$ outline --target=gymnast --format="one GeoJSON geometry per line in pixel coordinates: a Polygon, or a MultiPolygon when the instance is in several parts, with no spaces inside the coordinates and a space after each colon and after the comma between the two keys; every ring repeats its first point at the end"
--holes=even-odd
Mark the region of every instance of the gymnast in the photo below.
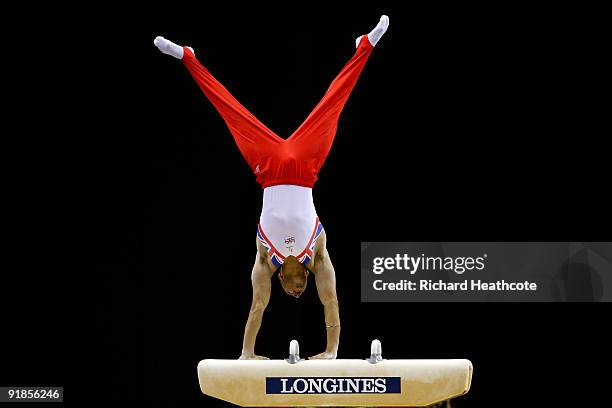
{"type": "Polygon", "coordinates": [[[263,205],[256,235],[257,253],[251,276],[253,294],[252,303],[245,328],[241,359],[268,359],[255,354],[254,350],[264,311],[270,299],[271,279],[277,271],[282,288],[288,295],[299,298],[306,288],[309,273],[313,273],[319,298],[323,305],[327,334],[327,346],[325,351],[309,358],[314,359],[336,359],[340,332],[339,309],[335,286],[335,272],[326,247],[326,236],[313,204],[312,187],[332,145],[341,112],[373,48],[388,28],[389,18],[383,15],[377,25],[371,32],[356,39],[356,52],[332,82],[322,99],[296,131],[284,140],[264,125],[229,93],[196,58],[192,48],[180,46],[159,36],[153,42],[161,52],[181,60],[196,82],[225,121],[239,149],[251,168],[263,189],[263,205]]]}

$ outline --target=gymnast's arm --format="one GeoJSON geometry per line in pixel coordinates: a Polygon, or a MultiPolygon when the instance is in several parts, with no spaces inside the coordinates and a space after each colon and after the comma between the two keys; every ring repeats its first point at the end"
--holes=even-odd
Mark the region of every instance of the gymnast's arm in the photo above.
{"type": "Polygon", "coordinates": [[[336,292],[336,283],[335,272],[328,252],[326,246],[326,237],[324,231],[317,241],[317,250],[315,256],[314,272],[317,291],[320,299],[324,307],[324,313],[327,336],[327,344],[325,352],[309,358],[312,359],[335,359],[337,355],[340,333],[340,328],[339,307],[336,292]]]}
{"type": "Polygon", "coordinates": [[[243,346],[241,355],[239,359],[267,359],[266,357],[255,355],[254,350],[257,335],[261,325],[263,314],[269,302],[271,290],[271,277],[273,272],[268,264],[265,249],[260,248],[261,245],[258,242],[258,249],[255,262],[251,276],[253,292],[252,304],[250,310],[244,333],[243,346]]]}

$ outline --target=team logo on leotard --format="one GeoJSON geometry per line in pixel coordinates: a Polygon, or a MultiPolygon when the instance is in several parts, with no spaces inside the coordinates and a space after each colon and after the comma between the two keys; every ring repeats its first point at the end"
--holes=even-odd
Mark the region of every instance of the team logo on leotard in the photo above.
{"type": "Polygon", "coordinates": [[[260,171],[259,165],[257,165],[256,164],[255,173],[259,173],[260,171]]]}
{"type": "MultiPolygon", "coordinates": [[[[294,256],[304,265],[310,264],[317,239],[323,230],[323,226],[317,217],[315,229],[308,245],[302,252],[294,256]]],[[[257,235],[259,240],[269,254],[272,262],[276,267],[280,267],[284,263],[285,257],[275,248],[262,231],[260,223],[257,227],[257,235]]],[[[283,240],[287,243],[290,242],[295,244],[295,237],[288,237],[283,240]]],[[[289,252],[293,253],[294,246],[286,246],[289,252]]]]}
{"type": "Polygon", "coordinates": [[[285,239],[285,244],[295,243],[295,237],[288,237],[286,238],[285,239]]]}

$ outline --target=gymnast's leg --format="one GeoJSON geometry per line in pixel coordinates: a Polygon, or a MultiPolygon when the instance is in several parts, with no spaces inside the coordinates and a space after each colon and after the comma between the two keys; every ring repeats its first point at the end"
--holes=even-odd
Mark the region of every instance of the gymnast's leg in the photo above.
{"type": "Polygon", "coordinates": [[[338,120],[343,108],[363,69],[375,45],[386,31],[389,24],[388,16],[382,16],[379,23],[369,34],[358,37],[357,42],[357,49],[354,55],[344,67],[332,82],[322,99],[302,124],[290,138],[296,149],[304,160],[314,160],[318,169],[322,165],[331,147],[336,131],[338,120]]]}
{"type": "Polygon", "coordinates": [[[197,60],[193,51],[190,47],[182,47],[162,37],[157,37],[154,43],[162,52],[181,60],[203,92],[221,115],[229,128],[241,152],[253,170],[256,171],[255,166],[261,157],[266,155],[266,151],[272,148],[282,140],[273,132],[264,125],[250,112],[232,96],[230,92],[197,60]]]}

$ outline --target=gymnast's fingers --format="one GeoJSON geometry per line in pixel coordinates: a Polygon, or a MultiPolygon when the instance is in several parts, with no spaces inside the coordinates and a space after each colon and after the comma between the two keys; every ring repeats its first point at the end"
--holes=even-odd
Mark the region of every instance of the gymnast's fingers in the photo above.
{"type": "Polygon", "coordinates": [[[334,359],[335,357],[332,353],[326,352],[322,352],[324,353],[320,353],[314,356],[309,357],[309,359],[334,359]]]}
{"type": "Polygon", "coordinates": [[[264,356],[254,355],[242,355],[237,359],[242,360],[269,360],[269,358],[264,356]]]}

